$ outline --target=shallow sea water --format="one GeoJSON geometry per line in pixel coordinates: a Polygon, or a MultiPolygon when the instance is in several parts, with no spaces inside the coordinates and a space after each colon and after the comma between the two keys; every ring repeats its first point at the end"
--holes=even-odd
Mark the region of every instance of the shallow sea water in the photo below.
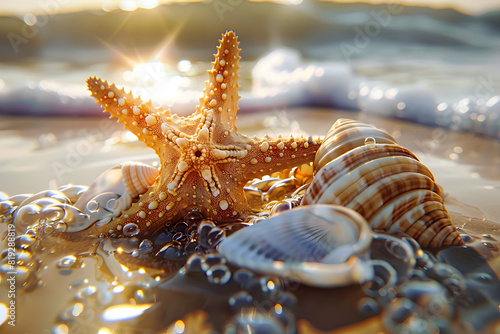
{"type": "MultiPolygon", "coordinates": [[[[118,245],[109,240],[94,245],[50,239],[50,230],[45,236],[44,249],[27,236],[18,240],[19,271],[18,282],[16,289],[16,328],[2,324],[2,332],[11,333],[165,333],[322,333],[386,332],[435,333],[474,332],[491,333],[499,330],[500,276],[500,212],[496,201],[500,196],[500,143],[473,135],[420,126],[370,115],[321,109],[303,109],[240,115],[237,124],[240,131],[246,134],[305,133],[315,135],[323,135],[338,117],[351,117],[386,130],[403,145],[411,149],[431,170],[446,193],[446,203],[457,227],[462,230],[467,246],[422,252],[415,248],[415,263],[410,262],[402,250],[382,237],[374,239],[372,246],[372,258],[388,261],[375,268],[376,279],[369,283],[327,289],[305,286],[298,282],[251,272],[228,264],[213,249],[221,235],[216,229],[198,230],[198,242],[203,243],[205,251],[176,261],[142,262],[136,258],[114,252],[118,246],[128,248],[123,243],[118,245]]],[[[2,157],[2,191],[10,195],[28,192],[32,193],[69,183],[88,185],[104,170],[122,161],[137,160],[155,165],[157,159],[153,152],[107,119],[22,119],[3,116],[0,140],[9,150],[10,158],[2,157]]],[[[0,302],[7,305],[8,275],[2,274],[0,302]]],[[[188,234],[185,227],[175,225],[178,230],[188,234]]]]}

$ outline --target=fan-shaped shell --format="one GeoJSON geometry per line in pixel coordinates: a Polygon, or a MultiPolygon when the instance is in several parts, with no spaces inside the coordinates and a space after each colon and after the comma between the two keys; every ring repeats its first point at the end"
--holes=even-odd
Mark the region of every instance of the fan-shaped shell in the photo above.
{"type": "Polygon", "coordinates": [[[372,229],[390,231],[402,231],[414,238],[424,247],[437,247],[445,245],[461,245],[463,241],[456,230],[444,206],[440,189],[435,182],[432,174],[426,166],[422,164],[412,152],[398,145],[390,135],[372,126],[350,120],[340,119],[333,125],[318,152],[315,159],[315,176],[303,199],[301,204],[336,204],[348,207],[360,213],[369,223],[372,229]]]}
{"type": "Polygon", "coordinates": [[[365,281],[373,276],[373,270],[368,261],[368,250],[372,237],[371,231],[365,219],[354,211],[341,206],[331,205],[313,205],[300,207],[275,215],[256,224],[236,232],[222,241],[218,248],[219,252],[231,263],[260,272],[296,279],[303,283],[316,286],[336,286],[365,281]]]}

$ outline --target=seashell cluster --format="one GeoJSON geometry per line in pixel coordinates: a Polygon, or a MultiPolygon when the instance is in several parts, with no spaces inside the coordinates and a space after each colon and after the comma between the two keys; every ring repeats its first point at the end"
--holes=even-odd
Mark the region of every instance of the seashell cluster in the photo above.
{"type": "Polygon", "coordinates": [[[453,224],[441,198],[441,191],[428,168],[422,164],[411,151],[398,145],[395,139],[387,133],[372,126],[351,120],[339,119],[331,128],[316,155],[314,165],[314,178],[307,190],[301,204],[305,205],[318,204],[337,204],[353,209],[362,215],[369,223],[372,230],[381,230],[390,232],[401,231],[416,239],[421,246],[431,248],[449,245],[462,245],[463,241],[453,224]]]}
{"type": "Polygon", "coordinates": [[[305,284],[324,287],[346,285],[352,283],[364,282],[373,276],[373,270],[369,258],[369,248],[372,238],[372,233],[365,219],[354,211],[341,206],[331,205],[313,205],[300,207],[272,216],[244,229],[239,230],[222,241],[217,250],[231,263],[259,272],[276,275],[301,282],[305,284]]]}

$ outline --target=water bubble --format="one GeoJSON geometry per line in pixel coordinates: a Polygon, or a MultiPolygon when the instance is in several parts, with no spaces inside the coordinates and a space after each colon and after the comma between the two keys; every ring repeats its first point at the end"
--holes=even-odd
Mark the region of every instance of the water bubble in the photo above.
{"type": "Polygon", "coordinates": [[[450,294],[450,298],[455,298],[464,293],[466,288],[465,278],[463,276],[457,269],[452,266],[448,264],[442,263],[437,263],[433,268],[433,269],[426,272],[427,276],[439,282],[445,286],[450,294]]]}
{"type": "Polygon", "coordinates": [[[229,304],[232,310],[236,312],[240,311],[242,309],[247,307],[251,307],[253,303],[253,298],[248,292],[244,291],[239,291],[231,296],[229,299],[229,304]]]}
{"type": "Polygon", "coordinates": [[[250,308],[244,310],[236,315],[230,320],[225,329],[225,334],[248,333],[285,333],[287,332],[281,322],[276,319],[265,314],[259,311],[255,308],[250,308]]]}
{"type": "Polygon", "coordinates": [[[183,243],[187,241],[188,240],[188,236],[184,234],[182,233],[184,232],[176,232],[172,237],[173,240],[183,243]]]}
{"type": "Polygon", "coordinates": [[[383,313],[382,320],[385,328],[392,333],[439,333],[441,332],[434,322],[437,319],[428,319],[429,316],[420,314],[418,308],[414,302],[406,298],[396,298],[390,302],[390,304],[385,309],[383,313]]]}
{"type": "Polygon", "coordinates": [[[184,218],[184,221],[188,226],[197,225],[201,222],[204,218],[203,214],[200,211],[196,210],[190,210],[192,211],[188,212],[184,218]]]}
{"type": "Polygon", "coordinates": [[[104,306],[109,305],[112,301],[114,297],[114,295],[112,292],[112,291],[107,290],[99,289],[96,294],[96,299],[98,303],[102,306],[104,306]]]}
{"type": "Polygon", "coordinates": [[[241,268],[243,269],[239,269],[234,273],[233,278],[234,282],[240,286],[241,287],[245,286],[249,282],[255,278],[255,274],[249,270],[247,269],[241,268]]]}
{"type": "Polygon", "coordinates": [[[204,271],[207,271],[210,267],[221,264],[225,264],[226,263],[226,259],[217,253],[213,252],[215,253],[212,253],[206,254],[201,266],[204,271]]]}
{"type": "Polygon", "coordinates": [[[219,227],[215,227],[210,230],[210,231],[207,236],[206,240],[208,245],[212,248],[216,247],[224,238],[225,236],[225,232],[219,227]]]}
{"type": "Polygon", "coordinates": [[[39,221],[40,206],[33,204],[28,204],[18,209],[15,213],[14,223],[16,230],[20,233],[25,233],[28,229],[38,225],[39,221]]]}
{"type": "Polygon", "coordinates": [[[367,297],[364,297],[358,301],[358,309],[361,314],[366,315],[372,316],[377,314],[378,313],[380,309],[379,305],[375,299],[367,297]]]}
{"type": "Polygon", "coordinates": [[[412,316],[416,308],[415,303],[410,300],[406,298],[396,298],[389,304],[384,313],[384,323],[387,327],[391,329],[395,328],[399,325],[403,324],[408,319],[412,316]]]}
{"type": "Polygon", "coordinates": [[[198,246],[198,244],[196,240],[192,240],[188,242],[187,242],[184,248],[184,250],[187,254],[191,254],[195,252],[198,246]]]}
{"type": "Polygon", "coordinates": [[[53,232],[65,232],[67,230],[67,226],[66,224],[61,222],[56,222],[58,223],[53,223],[51,226],[53,230],[53,232]]]}
{"type": "Polygon", "coordinates": [[[7,216],[14,212],[14,211],[16,207],[12,201],[8,200],[4,200],[0,202],[0,216],[7,216]]]}
{"type": "Polygon", "coordinates": [[[87,203],[86,208],[86,210],[91,213],[99,211],[100,205],[96,200],[91,200],[87,203]]]}
{"type": "Polygon", "coordinates": [[[157,246],[162,246],[172,241],[172,236],[171,234],[167,234],[162,232],[156,238],[154,242],[154,245],[157,246]]]}
{"type": "Polygon", "coordinates": [[[428,271],[426,270],[431,270],[434,266],[434,262],[431,257],[430,257],[428,252],[423,252],[422,257],[418,259],[417,258],[416,267],[428,271]]]}
{"type": "Polygon", "coordinates": [[[75,293],[75,298],[80,299],[93,295],[97,290],[98,289],[94,286],[90,286],[92,285],[88,286],[87,286],[80,289],[75,293]]]}
{"type": "Polygon", "coordinates": [[[16,248],[21,249],[28,249],[33,245],[35,244],[36,240],[37,240],[35,236],[28,234],[24,234],[16,237],[15,240],[16,248]]]}
{"type": "Polygon", "coordinates": [[[365,146],[366,145],[369,145],[374,146],[376,143],[376,139],[373,137],[366,137],[364,141],[365,146]]]}
{"type": "Polygon", "coordinates": [[[77,259],[74,255],[70,255],[63,258],[58,261],[57,266],[60,268],[68,268],[72,266],[76,263],[77,259]]]}
{"type": "Polygon", "coordinates": [[[80,231],[89,227],[93,222],[89,219],[89,215],[82,212],[77,208],[68,204],[57,204],[44,207],[41,211],[41,216],[45,219],[49,221],[59,221],[66,224],[68,232],[75,232],[80,231]]]}
{"type": "Polygon", "coordinates": [[[124,236],[128,237],[132,237],[137,235],[140,233],[140,229],[138,225],[134,223],[127,223],[123,228],[123,232],[124,236]]]}
{"type": "Polygon", "coordinates": [[[203,272],[202,266],[203,260],[204,262],[205,255],[201,253],[196,253],[192,255],[188,258],[188,259],[185,266],[187,272],[190,273],[196,273],[203,272]]]}
{"type": "Polygon", "coordinates": [[[371,280],[364,283],[362,287],[364,292],[368,295],[372,297],[378,297],[380,296],[385,297],[387,294],[387,290],[395,286],[397,279],[397,273],[395,269],[387,262],[383,260],[372,260],[372,263],[374,271],[374,276],[371,280]]]}
{"type": "Polygon", "coordinates": [[[206,272],[206,275],[209,282],[213,284],[222,285],[226,284],[229,281],[231,277],[231,272],[227,266],[223,264],[212,265],[206,272]]]}
{"type": "Polygon", "coordinates": [[[183,259],[185,255],[182,250],[181,244],[178,242],[174,241],[172,242],[167,244],[162,247],[156,254],[156,256],[159,256],[164,258],[165,259],[173,261],[181,260],[183,259]]]}
{"type": "Polygon", "coordinates": [[[149,240],[148,239],[144,239],[139,245],[138,250],[140,254],[147,254],[152,252],[153,250],[153,243],[149,240]]]}
{"type": "Polygon", "coordinates": [[[296,311],[297,313],[298,300],[296,296],[292,293],[288,291],[284,291],[279,294],[279,295],[276,302],[295,313],[296,311]]]}
{"type": "Polygon", "coordinates": [[[284,325],[286,329],[286,333],[296,333],[296,319],[294,313],[287,309],[284,309],[280,303],[273,305],[275,306],[270,308],[269,313],[270,317],[274,318],[278,320],[284,325]]]}
{"type": "Polygon", "coordinates": [[[189,226],[185,223],[184,222],[180,222],[176,224],[173,229],[175,232],[179,232],[183,234],[184,234],[189,226]]]}

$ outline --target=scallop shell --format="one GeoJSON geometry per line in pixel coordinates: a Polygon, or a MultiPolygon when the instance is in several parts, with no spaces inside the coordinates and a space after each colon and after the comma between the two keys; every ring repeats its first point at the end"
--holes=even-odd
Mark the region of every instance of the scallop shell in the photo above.
{"type": "Polygon", "coordinates": [[[372,233],[365,219],[354,211],[341,206],[331,205],[315,205],[301,207],[275,215],[256,224],[238,231],[223,240],[219,246],[218,251],[230,262],[241,267],[268,274],[273,274],[290,279],[294,279],[306,284],[323,287],[343,285],[362,282],[371,279],[373,271],[368,259],[368,250],[371,243],[372,233]]]}
{"type": "Polygon", "coordinates": [[[453,225],[442,199],[440,189],[435,182],[433,175],[427,167],[421,163],[415,155],[407,149],[399,146],[389,134],[372,126],[351,120],[339,119],[332,127],[316,155],[314,168],[315,176],[302,201],[302,205],[315,204],[335,204],[345,206],[359,212],[368,222],[373,230],[402,231],[417,240],[422,247],[438,247],[448,245],[462,245],[463,241],[453,225]]]}
{"type": "Polygon", "coordinates": [[[134,199],[148,190],[150,186],[154,184],[159,174],[159,169],[140,162],[127,162],[117,165],[103,172],[90,186],[87,191],[83,193],[75,204],[76,207],[82,210],[86,210],[89,203],[96,197],[104,193],[113,193],[120,196],[117,200],[112,203],[99,203],[109,207],[107,208],[113,212],[115,218],[130,207],[134,199]]]}

